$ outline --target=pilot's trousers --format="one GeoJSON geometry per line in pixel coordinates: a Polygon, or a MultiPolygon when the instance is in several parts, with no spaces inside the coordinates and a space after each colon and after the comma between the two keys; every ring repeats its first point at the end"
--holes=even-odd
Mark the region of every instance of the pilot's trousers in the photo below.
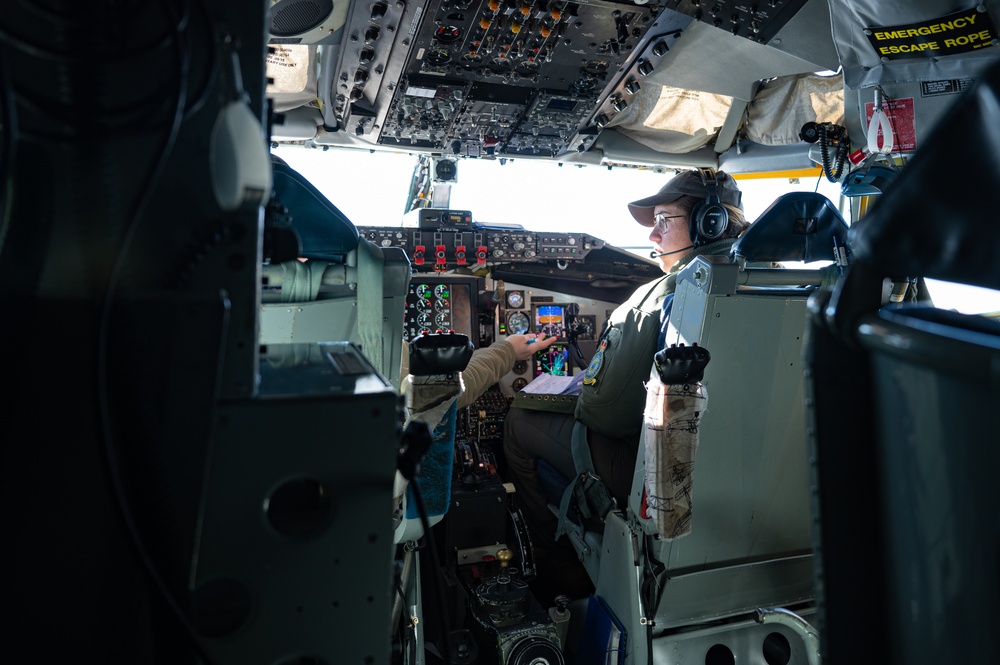
{"type": "MultiPolygon", "coordinates": [[[[549,502],[539,477],[537,464],[539,459],[545,459],[569,481],[577,475],[571,452],[571,439],[575,420],[573,415],[513,408],[508,412],[505,424],[504,451],[516,491],[515,501],[523,513],[533,543],[565,555],[575,556],[569,543],[564,538],[557,544],[553,538],[558,520],[548,506],[549,502]]],[[[602,479],[619,506],[623,506],[630,492],[639,440],[638,435],[624,439],[613,439],[589,430],[588,437],[595,471],[602,479]]]]}

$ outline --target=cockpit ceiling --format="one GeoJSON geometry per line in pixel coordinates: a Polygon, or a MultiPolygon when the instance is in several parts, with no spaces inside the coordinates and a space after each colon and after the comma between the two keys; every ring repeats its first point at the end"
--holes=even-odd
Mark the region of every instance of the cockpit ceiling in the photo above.
{"type": "Polygon", "coordinates": [[[743,153],[748,147],[803,146],[798,134],[805,122],[829,122],[857,127],[859,120],[845,117],[845,90],[963,75],[998,56],[992,17],[1000,14],[1000,0],[969,7],[954,1],[886,3],[875,0],[778,0],[768,23],[753,33],[753,15],[739,1],[717,0],[711,16],[695,10],[708,5],[679,0],[638,4],[603,1],[432,0],[412,3],[353,3],[342,25],[309,44],[276,44],[268,58],[269,91],[278,111],[286,112],[286,124],[275,128],[276,140],[351,147],[366,146],[482,158],[518,156],[593,163],[610,162],[674,165],[717,164],[723,152],[743,153]],[[935,58],[913,53],[876,56],[871,27],[919,43],[958,23],[964,31],[954,39],[977,42],[935,58]]]}

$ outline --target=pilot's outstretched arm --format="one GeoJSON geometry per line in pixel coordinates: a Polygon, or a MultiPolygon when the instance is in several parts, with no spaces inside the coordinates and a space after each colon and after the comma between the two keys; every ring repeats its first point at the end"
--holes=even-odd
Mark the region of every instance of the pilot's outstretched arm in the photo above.
{"type": "MultiPolygon", "coordinates": [[[[528,360],[536,353],[550,347],[558,338],[540,335],[512,335],[487,347],[475,350],[463,374],[465,390],[458,400],[457,407],[463,408],[472,404],[491,386],[497,383],[502,377],[513,369],[514,363],[518,360],[528,360]]],[[[401,361],[401,377],[405,379],[408,373],[408,362],[409,356],[408,343],[404,340],[401,361]]]]}

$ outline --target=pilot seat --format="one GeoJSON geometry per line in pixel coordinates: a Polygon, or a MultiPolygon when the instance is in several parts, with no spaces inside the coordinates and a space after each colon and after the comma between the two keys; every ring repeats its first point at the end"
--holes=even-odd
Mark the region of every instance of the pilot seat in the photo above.
{"type": "MultiPolygon", "coordinates": [[[[317,342],[331,340],[347,340],[357,344],[380,372],[398,389],[403,337],[403,315],[410,274],[410,262],[401,248],[382,248],[359,236],[358,230],[341,211],[299,173],[276,156],[272,156],[274,198],[279,211],[272,229],[291,228],[300,243],[297,255],[262,267],[262,301],[260,313],[260,341],[261,345],[317,342]]],[[[262,361],[277,363],[288,361],[278,356],[281,346],[262,354],[262,361]]]]}
{"type": "MultiPolygon", "coordinates": [[[[822,285],[835,282],[847,260],[847,223],[827,198],[817,193],[795,192],[780,196],[734,244],[730,257],[699,256],[679,274],[666,337],[667,349],[704,348],[711,356],[699,385],[708,396],[696,427],[697,451],[690,462],[692,503],[689,526],[677,537],[662,533],[649,509],[644,446],[640,444],[628,506],[615,506],[604,516],[602,528],[586,528],[564,501],[560,523],[597,588],[588,608],[588,635],[601,635],[591,652],[601,654],[594,661],[583,651],[581,663],[601,662],[607,649],[617,649],[619,664],[658,662],[817,662],[817,632],[806,620],[814,610],[812,538],[801,352],[808,296],[822,285]],[[804,262],[804,268],[780,267],[779,262],[804,262]],[[785,660],[763,660],[768,653],[785,654],[785,660]]],[[[582,424],[577,422],[576,434],[584,437],[582,424]]]]}

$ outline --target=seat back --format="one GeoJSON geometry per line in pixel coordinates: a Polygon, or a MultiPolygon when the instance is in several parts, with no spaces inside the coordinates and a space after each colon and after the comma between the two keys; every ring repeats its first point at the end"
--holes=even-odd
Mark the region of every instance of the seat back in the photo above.
{"type": "MultiPolygon", "coordinates": [[[[778,198],[733,247],[732,257],[699,257],[679,274],[665,344],[701,345],[712,354],[702,382],[707,392],[707,408],[701,419],[693,474],[691,532],[679,539],[654,541],[647,553],[664,566],[668,582],[655,612],[656,625],[669,628],[752,612],[756,607],[787,606],[810,601],[813,596],[812,542],[803,377],[801,357],[809,294],[838,270],[836,266],[806,270],[745,267],[744,260],[757,262],[834,260],[844,258],[848,227],[838,212],[823,195],[793,193],[778,198]]],[[[629,510],[648,534],[656,531],[650,520],[641,519],[645,460],[639,456],[629,510]]]]}
{"type": "MultiPolygon", "coordinates": [[[[410,263],[401,248],[382,248],[359,236],[358,230],[341,211],[300,174],[277,157],[273,157],[275,198],[287,209],[291,227],[301,241],[300,257],[308,260],[262,266],[263,288],[259,339],[262,346],[330,341],[351,341],[358,345],[364,354],[395,388],[399,389],[405,303],[409,283],[410,263]]],[[[262,359],[276,360],[268,354],[283,353],[284,345],[262,351],[262,359]]]]}
{"type": "Polygon", "coordinates": [[[794,261],[808,262],[829,261],[844,263],[847,238],[847,226],[839,211],[825,195],[815,192],[790,192],[778,197],[740,237],[734,244],[731,255],[740,262],[794,261]]]}

